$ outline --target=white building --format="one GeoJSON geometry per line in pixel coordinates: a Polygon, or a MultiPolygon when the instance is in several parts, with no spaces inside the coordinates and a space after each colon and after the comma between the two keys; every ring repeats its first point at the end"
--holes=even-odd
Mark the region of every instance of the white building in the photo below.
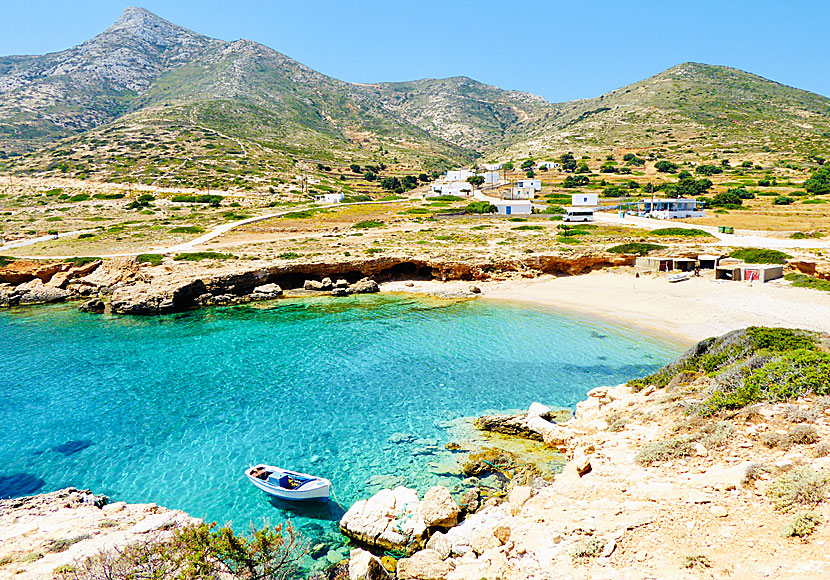
{"type": "Polygon", "coordinates": [[[538,168],[556,169],[560,167],[560,164],[556,162],[552,161],[542,161],[538,163],[538,168]]]}
{"type": "Polygon", "coordinates": [[[594,207],[598,206],[598,194],[592,193],[587,194],[585,193],[581,193],[577,194],[572,194],[572,206],[585,206],[594,207]]]}
{"type": "Polygon", "coordinates": [[[455,182],[459,181],[461,182],[465,181],[469,178],[474,176],[473,170],[463,169],[459,170],[448,171],[445,177],[445,181],[451,182],[455,182]]]}
{"type": "Polygon", "coordinates": [[[512,187],[510,193],[506,197],[507,199],[516,200],[527,200],[534,199],[536,191],[533,187],[512,187]]]}
{"type": "Polygon", "coordinates": [[[532,188],[536,191],[541,191],[541,180],[537,179],[523,179],[521,180],[517,180],[517,188],[532,188]]]}
{"type": "Polygon", "coordinates": [[[474,187],[469,182],[463,181],[436,181],[431,185],[426,197],[434,197],[442,195],[451,195],[463,197],[471,197],[474,187]]]}
{"type": "Polygon", "coordinates": [[[332,204],[341,203],[344,198],[344,193],[328,193],[315,196],[315,203],[322,204],[332,204]]]}
{"type": "Polygon", "coordinates": [[[628,203],[623,205],[629,213],[640,216],[645,216],[660,219],[675,219],[705,217],[706,213],[702,208],[702,202],[692,199],[675,198],[677,199],[663,199],[645,200],[638,202],[628,203]]]}
{"type": "Polygon", "coordinates": [[[497,213],[500,215],[527,215],[532,213],[532,202],[528,200],[495,200],[491,203],[497,207],[497,213]]]}
{"type": "Polygon", "coordinates": [[[490,164],[484,164],[484,170],[490,172],[494,171],[498,171],[502,169],[503,165],[502,163],[494,163],[490,164]]]}
{"type": "Polygon", "coordinates": [[[487,171],[483,174],[484,180],[484,185],[495,185],[501,183],[501,176],[499,170],[493,171],[487,171]]]}

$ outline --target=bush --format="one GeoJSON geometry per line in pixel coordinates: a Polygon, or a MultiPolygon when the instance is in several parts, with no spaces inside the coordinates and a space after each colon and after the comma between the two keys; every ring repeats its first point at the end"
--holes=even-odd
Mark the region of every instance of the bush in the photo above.
{"type": "Polygon", "coordinates": [[[69,263],[74,267],[80,267],[101,260],[101,258],[97,257],[76,257],[63,260],[69,263]]]}
{"type": "Polygon", "coordinates": [[[352,225],[352,228],[357,229],[366,229],[382,227],[386,224],[382,221],[372,220],[365,220],[352,225]]]}
{"type": "Polygon", "coordinates": [[[543,214],[563,214],[567,211],[561,206],[555,205],[550,205],[540,212],[543,214]]]}
{"type": "Polygon", "coordinates": [[[830,292],[830,281],[805,275],[798,273],[789,273],[785,275],[785,279],[792,282],[792,286],[810,288],[830,292]]]}
{"type": "Polygon", "coordinates": [[[680,237],[715,237],[703,230],[690,228],[670,227],[668,228],[662,228],[650,231],[648,235],[655,236],[680,237]]]}
{"type": "Polygon", "coordinates": [[[73,202],[77,202],[86,201],[92,198],[87,194],[78,194],[76,195],[69,197],[69,201],[73,202]]]}
{"type": "Polygon", "coordinates": [[[94,194],[93,197],[95,199],[102,200],[106,200],[121,199],[125,197],[123,193],[116,193],[110,194],[100,193],[98,194],[94,194]]]}
{"type": "Polygon", "coordinates": [[[542,226],[536,225],[521,225],[523,226],[518,226],[510,229],[513,229],[511,230],[524,231],[537,230],[541,230],[546,229],[542,226]]]}
{"type": "Polygon", "coordinates": [[[711,564],[710,560],[704,555],[697,554],[695,555],[689,555],[685,557],[684,568],[690,569],[699,567],[702,568],[710,568],[711,564]]]}
{"type": "Polygon", "coordinates": [[[740,195],[734,190],[729,190],[729,191],[716,194],[707,202],[710,207],[723,207],[730,208],[733,206],[742,206],[743,200],[740,195]]]}
{"type": "Polygon", "coordinates": [[[570,554],[573,558],[593,558],[601,556],[603,552],[606,543],[602,539],[593,537],[579,541],[570,554]]]}
{"type": "Polygon", "coordinates": [[[794,202],[794,198],[787,196],[778,196],[771,202],[775,205],[789,205],[794,202]]]}
{"type": "Polygon", "coordinates": [[[295,259],[300,257],[300,254],[299,254],[295,252],[285,252],[278,255],[278,259],[289,260],[295,259]]]}
{"type": "Polygon", "coordinates": [[[607,249],[607,252],[618,254],[637,254],[644,256],[650,252],[656,250],[664,249],[667,247],[661,245],[638,242],[633,242],[615,246],[607,249]]]}
{"type": "Polygon", "coordinates": [[[13,262],[17,259],[16,258],[8,256],[0,256],[0,267],[4,267],[13,262]]]}
{"type": "Polygon", "coordinates": [[[695,168],[695,173],[707,176],[710,176],[715,174],[719,174],[723,173],[723,169],[721,167],[714,165],[701,165],[695,168]]]}
{"type": "Polygon", "coordinates": [[[780,511],[791,511],[799,506],[806,505],[818,505],[826,499],[830,480],[827,475],[818,473],[809,467],[804,466],[796,469],[782,476],[771,485],[768,494],[772,500],[775,508],[780,511]]]}
{"type": "Polygon", "coordinates": [[[198,233],[202,233],[206,230],[198,226],[180,226],[171,229],[170,232],[173,233],[188,233],[193,234],[198,233]]]}
{"type": "Polygon", "coordinates": [[[473,202],[469,204],[464,208],[464,212],[468,214],[491,214],[495,213],[499,210],[496,206],[485,201],[480,201],[478,202],[473,202]]]}
{"type": "Polygon", "coordinates": [[[216,523],[207,524],[203,523],[177,530],[171,539],[157,542],[138,542],[120,550],[101,552],[79,563],[70,576],[75,580],[96,580],[100,578],[111,580],[132,580],[138,578],[171,579],[222,578],[251,580],[256,579],[284,580],[299,576],[301,559],[307,552],[306,544],[294,531],[291,525],[264,528],[250,531],[248,535],[237,535],[227,526],[215,530],[216,523]]]}
{"type": "Polygon", "coordinates": [[[219,206],[223,199],[223,196],[217,195],[202,194],[200,195],[176,195],[170,200],[177,203],[192,203],[209,204],[215,206],[219,206]]]}
{"type": "Polygon", "coordinates": [[[236,258],[232,254],[228,254],[209,251],[202,251],[204,252],[182,253],[177,255],[174,259],[178,261],[200,261],[210,259],[223,260],[236,258]]]}
{"type": "Polygon", "coordinates": [[[730,257],[736,258],[742,260],[747,263],[756,264],[785,264],[788,259],[793,257],[779,250],[751,248],[741,248],[730,253],[730,257]]]}
{"type": "Polygon", "coordinates": [[[674,163],[670,162],[666,160],[660,160],[655,165],[655,169],[660,172],[667,173],[675,173],[679,167],[674,163]]]}
{"type": "Polygon", "coordinates": [[[136,262],[140,264],[145,263],[149,264],[152,266],[156,266],[160,265],[163,261],[164,256],[160,254],[141,254],[136,257],[136,262]]]}
{"type": "Polygon", "coordinates": [[[782,531],[783,537],[792,537],[803,538],[811,535],[822,521],[820,516],[812,512],[806,512],[796,516],[785,525],[782,531]]]}

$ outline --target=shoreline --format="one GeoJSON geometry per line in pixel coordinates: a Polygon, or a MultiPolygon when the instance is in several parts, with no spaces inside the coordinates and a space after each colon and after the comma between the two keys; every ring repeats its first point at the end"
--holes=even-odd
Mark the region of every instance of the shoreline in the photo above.
{"type": "Polygon", "coordinates": [[[403,292],[450,297],[476,297],[483,299],[500,300],[544,306],[565,313],[574,313],[642,330],[653,336],[688,346],[706,338],[749,326],[766,326],[789,327],[820,331],[830,331],[830,298],[815,290],[794,287],[783,281],[752,284],[712,280],[711,274],[673,284],[659,275],[642,274],[636,279],[632,268],[612,268],[571,276],[541,276],[531,279],[513,279],[501,281],[451,282],[428,281],[381,283],[381,292],[403,292]],[[474,295],[469,291],[473,285],[482,291],[474,295]]]}

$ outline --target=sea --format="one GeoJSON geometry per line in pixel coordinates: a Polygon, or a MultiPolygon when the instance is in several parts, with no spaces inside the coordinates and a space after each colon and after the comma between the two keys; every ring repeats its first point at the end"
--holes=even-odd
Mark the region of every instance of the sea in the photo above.
{"type": "Polygon", "coordinates": [[[453,453],[445,445],[462,437],[472,418],[488,412],[526,409],[533,402],[571,410],[593,387],[618,384],[654,371],[676,357],[684,347],[624,326],[540,307],[484,299],[466,300],[392,294],[285,299],[265,304],[208,309],[154,318],[81,314],[72,304],[0,311],[0,499],[46,492],[70,486],[109,496],[112,501],[151,502],[236,528],[288,522],[313,540],[337,541],[337,521],[352,503],[388,486],[405,485],[423,491],[439,482],[453,489],[453,453]],[[332,501],[325,505],[297,506],[271,500],[242,477],[245,468],[260,462],[327,477],[334,483],[332,501]]]}

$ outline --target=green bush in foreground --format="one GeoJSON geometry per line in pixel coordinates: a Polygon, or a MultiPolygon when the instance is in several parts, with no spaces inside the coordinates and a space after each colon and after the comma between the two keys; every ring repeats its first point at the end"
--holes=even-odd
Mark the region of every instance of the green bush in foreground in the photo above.
{"type": "Polygon", "coordinates": [[[468,214],[489,214],[496,213],[498,210],[496,206],[485,201],[480,201],[478,202],[473,202],[469,204],[464,208],[464,212],[468,214]]]}
{"type": "Polygon", "coordinates": [[[183,253],[177,255],[174,259],[178,261],[199,261],[209,259],[223,260],[236,258],[231,254],[221,253],[209,251],[205,251],[203,252],[183,253]]]}
{"type": "Polygon", "coordinates": [[[796,516],[785,525],[782,531],[783,537],[792,537],[803,538],[811,535],[822,521],[820,516],[812,512],[806,512],[796,516]]]}
{"type": "Polygon", "coordinates": [[[16,258],[8,256],[0,256],[0,267],[2,267],[6,266],[10,264],[16,260],[16,258]]]}
{"type": "Polygon", "coordinates": [[[778,250],[769,249],[747,248],[743,248],[733,251],[729,256],[741,260],[747,263],[758,264],[785,264],[788,259],[793,257],[778,250]]]}
{"type": "Polygon", "coordinates": [[[664,249],[667,247],[662,245],[639,242],[633,242],[619,245],[609,248],[607,252],[619,254],[637,254],[644,256],[650,252],[656,250],[664,249]]]}
{"type": "Polygon", "coordinates": [[[202,233],[206,230],[198,226],[181,226],[170,229],[170,233],[187,233],[189,234],[202,233]]]}
{"type": "Polygon", "coordinates": [[[163,261],[163,255],[159,254],[141,254],[137,256],[136,260],[138,264],[145,263],[149,264],[152,266],[156,266],[160,265],[163,261]]]}
{"type": "Polygon", "coordinates": [[[803,466],[783,475],[772,483],[769,489],[768,494],[777,510],[787,512],[804,505],[818,505],[826,499],[830,483],[830,478],[826,474],[817,472],[807,466],[803,466]]]}
{"type": "Polygon", "coordinates": [[[792,282],[792,286],[810,288],[830,292],[830,281],[798,273],[788,273],[785,277],[785,279],[792,282]]]}
{"type": "Polygon", "coordinates": [[[253,530],[247,535],[237,535],[227,526],[217,529],[215,524],[202,523],[177,530],[169,540],[157,542],[138,542],[120,550],[101,552],[63,571],[60,577],[69,580],[134,580],[140,578],[159,580],[194,580],[204,578],[222,578],[256,580],[286,580],[297,576],[300,571],[300,560],[308,552],[305,543],[294,531],[291,525],[253,530]]]}

